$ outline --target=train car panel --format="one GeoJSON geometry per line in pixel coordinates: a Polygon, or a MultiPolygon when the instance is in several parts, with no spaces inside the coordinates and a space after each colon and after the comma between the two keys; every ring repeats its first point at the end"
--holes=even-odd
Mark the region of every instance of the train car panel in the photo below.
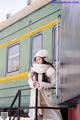
{"type": "Polygon", "coordinates": [[[60,60],[58,62],[60,66],[59,72],[60,82],[58,82],[58,91],[60,102],[63,102],[75,97],[79,95],[80,95],[79,90],[80,92],[80,39],[79,41],[80,37],[79,31],[80,29],[80,22],[78,16],[80,16],[80,11],[79,13],[80,9],[79,4],[63,4],[61,10],[61,16],[62,14],[61,23],[62,23],[61,30],[61,38],[59,44],[60,42],[59,47],[60,52],[59,50],[60,57],[59,55],[60,60]]]}
{"type": "Polygon", "coordinates": [[[0,50],[0,54],[1,58],[0,56],[0,62],[3,64],[0,64],[0,76],[3,76],[1,77],[5,76],[6,72],[5,74],[6,66],[6,61],[7,53],[5,56],[6,50],[6,48],[0,50]]]}
{"type": "MultiPolygon", "coordinates": [[[[4,106],[9,107],[15,95],[19,89],[23,88],[27,88],[29,87],[27,83],[28,78],[28,74],[31,64],[33,56],[36,51],[35,50],[36,49],[33,42],[38,40],[42,45],[39,46],[39,49],[45,48],[43,49],[48,49],[50,53],[50,57],[52,60],[52,51],[51,47],[52,43],[52,30],[55,25],[58,24],[58,16],[60,13],[60,9],[59,5],[54,5],[54,8],[52,3],[48,4],[51,0],[46,0],[46,3],[44,1],[42,6],[42,7],[38,9],[32,13],[27,16],[27,13],[26,16],[22,17],[23,16],[22,13],[24,12],[21,12],[21,17],[16,21],[15,15],[11,24],[11,20],[13,17],[8,20],[6,21],[8,22],[3,22],[0,30],[0,34],[1,38],[0,39],[0,56],[2,56],[3,55],[1,63],[1,67],[0,69],[1,73],[0,80],[0,89],[3,89],[0,91],[2,91],[0,95],[1,100],[0,104],[1,108],[4,104],[4,106]],[[11,51],[14,47],[15,48],[14,52],[15,52],[13,55],[11,52],[11,51]],[[11,62],[15,63],[14,64],[13,63],[11,68],[11,63],[11,62]],[[21,46],[17,47],[19,46],[15,46],[19,44],[21,46]],[[4,55],[5,57],[4,62],[3,59],[4,55]],[[17,49],[17,54],[15,55],[16,52],[17,49]],[[8,102],[10,99],[10,104],[8,102]],[[7,91],[7,95],[5,94],[7,91]],[[6,23],[9,22],[9,24],[6,23]],[[40,42],[41,40],[42,42],[42,43],[40,42]],[[44,4],[45,3],[45,6],[44,4]],[[39,36],[40,35],[42,36],[39,36]],[[34,46],[34,49],[33,48],[34,46]],[[3,74],[4,73],[6,74],[3,74]]],[[[22,100],[22,104],[24,107],[26,103],[29,104],[29,92],[24,92],[23,95],[22,100]],[[25,98],[26,96],[26,100],[25,98]]],[[[17,104],[16,102],[15,107],[17,104]]]]}

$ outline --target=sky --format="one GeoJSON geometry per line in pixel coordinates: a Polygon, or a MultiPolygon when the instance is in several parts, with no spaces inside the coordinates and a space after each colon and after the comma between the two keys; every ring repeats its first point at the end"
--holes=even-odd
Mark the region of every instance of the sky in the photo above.
{"type": "Polygon", "coordinates": [[[6,18],[6,14],[10,13],[10,14],[14,15],[15,14],[22,9],[27,5],[27,0],[0,0],[0,22],[4,21],[6,18]]]}

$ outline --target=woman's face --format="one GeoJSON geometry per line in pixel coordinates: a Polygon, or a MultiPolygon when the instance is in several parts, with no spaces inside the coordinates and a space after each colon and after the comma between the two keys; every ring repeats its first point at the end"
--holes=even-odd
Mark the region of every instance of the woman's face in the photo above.
{"type": "Polygon", "coordinates": [[[36,63],[38,64],[42,64],[43,62],[43,61],[41,57],[36,57],[36,63]]]}

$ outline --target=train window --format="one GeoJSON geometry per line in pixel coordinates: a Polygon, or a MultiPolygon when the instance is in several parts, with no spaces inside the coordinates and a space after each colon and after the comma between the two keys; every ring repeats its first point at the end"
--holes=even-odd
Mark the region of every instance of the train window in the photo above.
{"type": "Polygon", "coordinates": [[[32,61],[33,63],[35,53],[39,50],[42,49],[42,34],[38,34],[38,35],[32,37],[32,61]]]}
{"type": "Polygon", "coordinates": [[[12,46],[8,47],[8,59],[7,72],[10,73],[14,72],[19,71],[19,66],[20,58],[19,60],[20,52],[19,48],[20,50],[20,44],[18,44],[20,43],[16,44],[12,46]]]}

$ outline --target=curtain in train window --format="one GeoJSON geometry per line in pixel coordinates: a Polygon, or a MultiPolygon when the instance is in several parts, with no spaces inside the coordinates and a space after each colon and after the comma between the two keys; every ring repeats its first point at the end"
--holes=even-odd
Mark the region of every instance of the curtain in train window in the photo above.
{"type": "Polygon", "coordinates": [[[20,52],[19,47],[20,49],[20,44],[16,44],[14,45],[9,47],[8,50],[8,68],[7,72],[9,73],[14,72],[19,70],[19,61],[20,63],[19,56],[20,52]]]}
{"type": "Polygon", "coordinates": [[[42,49],[42,34],[38,34],[38,35],[32,37],[32,64],[34,60],[34,54],[35,56],[36,52],[42,49]]]}

